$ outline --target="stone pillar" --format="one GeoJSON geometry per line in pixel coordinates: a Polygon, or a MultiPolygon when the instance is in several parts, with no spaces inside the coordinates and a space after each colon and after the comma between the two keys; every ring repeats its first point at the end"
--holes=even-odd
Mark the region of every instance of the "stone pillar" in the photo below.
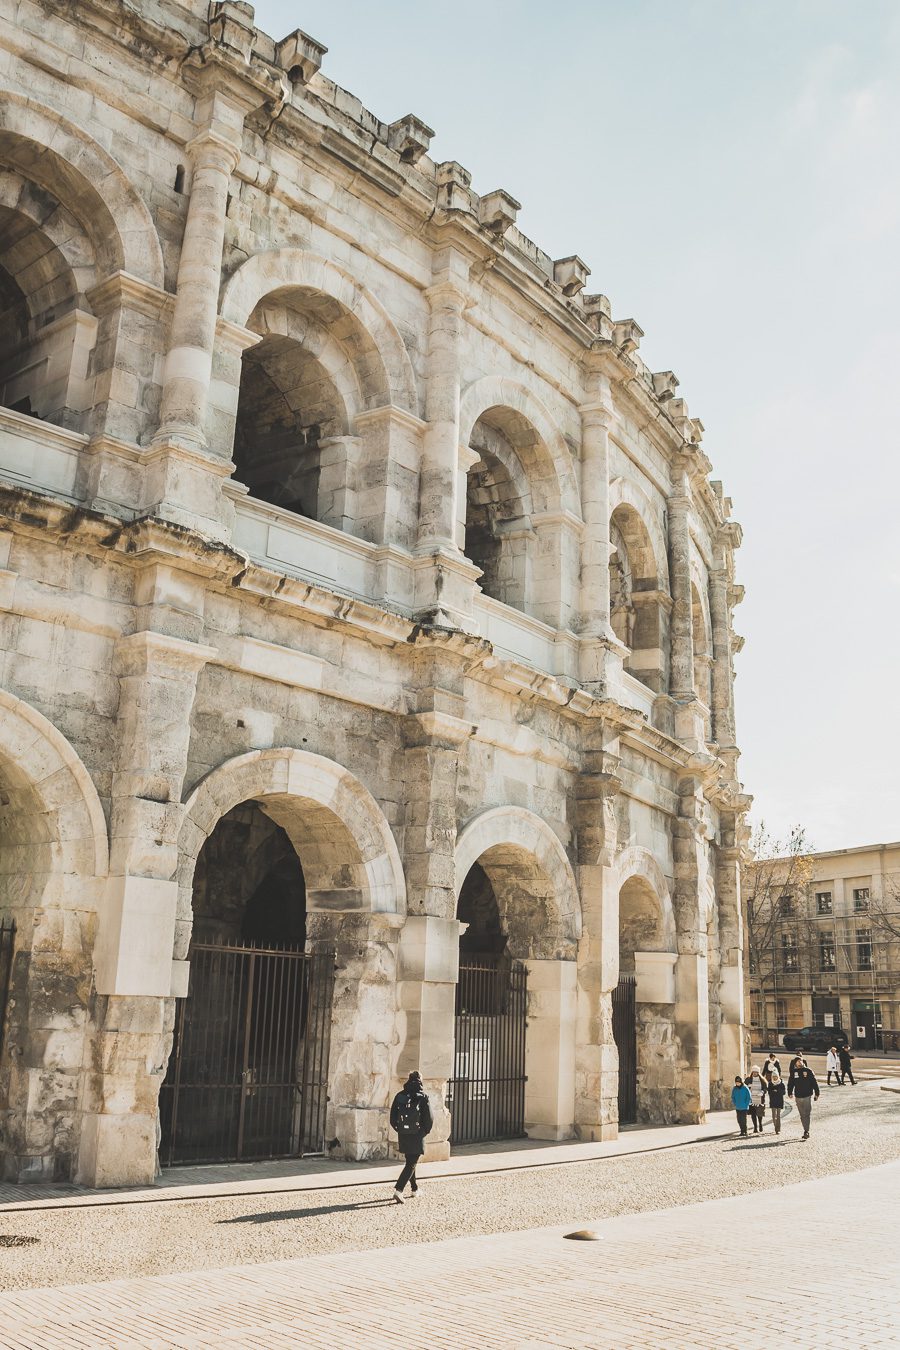
{"type": "Polygon", "coordinates": [[[695,695],[694,676],[690,560],[689,514],[691,503],[687,455],[675,456],[672,467],[672,494],[668,499],[668,513],[670,584],[672,594],[670,692],[675,704],[675,736],[696,750],[705,748],[703,718],[695,695]]]}
{"type": "Polygon", "coordinates": [[[609,432],[616,419],[612,405],[608,378],[601,374],[593,374],[588,400],[580,407],[582,434],[581,492],[584,527],[581,550],[581,581],[579,605],[580,661],[580,681],[589,688],[598,688],[609,674],[613,679],[621,670],[626,649],[617,641],[611,625],[609,574],[610,541],[609,458],[609,432]]]}
{"type": "Polygon", "coordinates": [[[310,950],[335,950],[336,964],[328,1070],[329,1102],[326,1120],[326,1145],[329,1157],[360,1161],[388,1156],[389,1105],[392,1095],[392,1060],[395,1053],[399,930],[404,921],[402,915],[313,909],[307,914],[307,939],[310,950]]]}
{"type": "Polygon", "coordinates": [[[435,263],[436,280],[426,293],[430,307],[425,392],[426,427],[423,435],[419,485],[418,538],[415,551],[422,563],[416,574],[416,611],[421,614],[440,616],[451,626],[465,626],[466,615],[470,615],[476,570],[462,558],[457,537],[460,488],[460,373],[465,307],[468,301],[468,265],[457,252],[448,249],[435,263]]]}
{"type": "Polygon", "coordinates": [[[618,886],[614,862],[617,834],[614,802],[622,784],[616,775],[618,742],[614,734],[598,722],[585,723],[585,743],[577,789],[577,816],[578,881],[582,907],[582,934],[578,944],[577,975],[575,1075],[575,1124],[578,1137],[585,1140],[615,1139],[618,1132],[618,1056],[612,1032],[612,993],[617,984],[619,967],[618,886]]]}
{"type": "Polygon", "coordinates": [[[452,1074],[455,1033],[455,1000],[460,926],[456,919],[457,788],[461,748],[475,728],[456,714],[463,712],[463,670],[457,655],[446,653],[442,644],[425,643],[420,659],[418,700],[428,710],[410,715],[404,723],[404,768],[407,787],[404,863],[407,882],[407,923],[401,943],[400,1034],[395,1073],[398,1088],[412,1068],[419,1068],[431,1100],[435,1120],[426,1155],[433,1159],[449,1157],[450,1114],[446,1106],[447,1083],[452,1074]]]}
{"type": "Polygon", "coordinates": [[[460,924],[456,920],[424,915],[408,915],[401,934],[398,994],[398,1025],[399,1047],[395,1071],[396,1082],[401,1084],[412,1070],[419,1070],[429,1092],[434,1120],[434,1128],[426,1143],[426,1159],[431,1161],[449,1158],[450,1117],[446,1104],[446,1086],[453,1073],[456,986],[458,981],[460,924]]]}
{"type": "Polygon", "coordinates": [[[527,960],[527,1026],[525,1050],[525,1129],[530,1139],[561,1140],[573,1137],[575,1130],[575,1047],[577,1007],[577,966],[575,962],[554,960],[527,960]]]}
{"type": "Polygon", "coordinates": [[[722,749],[734,749],[736,736],[734,719],[733,676],[731,653],[731,623],[729,599],[730,582],[723,543],[717,538],[714,550],[714,565],[710,572],[710,610],[712,633],[713,660],[711,676],[711,705],[713,738],[722,749]]]}
{"type": "Polygon", "coordinates": [[[206,419],[217,321],[227,203],[232,173],[240,157],[244,116],[251,105],[234,92],[211,87],[199,103],[201,131],[186,145],[192,166],[191,191],[180,256],[175,301],[164,372],[159,428],[154,438],[147,476],[145,506],[168,520],[221,537],[226,533],[221,521],[221,482],[231,474],[230,453],[219,446],[207,452],[206,419]]]}
{"type": "MultiPolygon", "coordinates": [[[[79,1180],[92,1185],[149,1183],[155,1174],[157,1096],[165,1068],[162,1037],[165,999],[187,994],[188,962],[173,962],[177,891],[177,841],[182,815],[181,801],[198,673],[216,653],[214,649],[157,631],[141,631],[118,640],[114,660],[120,687],[110,812],[110,874],[103,902],[103,921],[95,952],[95,987],[103,1006],[97,1034],[91,1109],[85,1113],[79,1162],[79,1180]]],[[[159,608],[165,608],[162,593],[156,595],[159,608]]]]}
{"type": "Polygon", "coordinates": [[[682,1123],[702,1123],[710,1106],[710,1053],[707,930],[701,886],[706,848],[703,832],[703,802],[699,781],[686,777],[679,785],[679,815],[673,825],[673,846],[675,869],[674,906],[676,921],[678,959],[675,966],[675,998],[674,1025],[677,1044],[677,1071],[675,1097],[677,1119],[682,1123]]]}
{"type": "Polygon", "coordinates": [[[744,943],[741,888],[740,819],[729,813],[723,813],[720,823],[721,843],[716,855],[716,883],[719,942],[719,999],[721,1014],[718,1042],[718,1076],[724,1090],[733,1080],[735,1074],[744,1073],[747,1066],[745,1058],[746,1034],[743,953],[744,943]]]}

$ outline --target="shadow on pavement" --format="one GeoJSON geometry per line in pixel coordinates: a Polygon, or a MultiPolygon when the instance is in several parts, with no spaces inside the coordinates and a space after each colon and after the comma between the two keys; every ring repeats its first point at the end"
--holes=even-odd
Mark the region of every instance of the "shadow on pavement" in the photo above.
{"type": "MultiPolygon", "coordinates": [[[[755,1151],[759,1149],[777,1146],[791,1142],[791,1140],[779,1138],[773,1138],[764,1141],[760,1140],[752,1144],[748,1143],[743,1145],[737,1144],[733,1145],[729,1151],[755,1151]]],[[[799,1142],[799,1139],[793,1142],[799,1142]]]]}
{"type": "Polygon", "coordinates": [[[245,1223],[262,1224],[279,1221],[328,1215],[371,1208],[396,1205],[393,1196],[355,1203],[327,1205],[316,1207],[302,1208],[245,1215],[215,1221],[219,1224],[234,1224],[245,1223]]]}

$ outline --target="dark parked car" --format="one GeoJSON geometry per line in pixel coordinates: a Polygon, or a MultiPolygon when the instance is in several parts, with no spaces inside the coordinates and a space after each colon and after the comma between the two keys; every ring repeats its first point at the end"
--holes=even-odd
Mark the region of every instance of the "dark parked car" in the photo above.
{"type": "Polygon", "coordinates": [[[786,1032],[783,1038],[783,1044],[786,1049],[825,1052],[832,1046],[839,1048],[849,1044],[846,1032],[838,1028],[808,1026],[800,1029],[786,1032]]]}

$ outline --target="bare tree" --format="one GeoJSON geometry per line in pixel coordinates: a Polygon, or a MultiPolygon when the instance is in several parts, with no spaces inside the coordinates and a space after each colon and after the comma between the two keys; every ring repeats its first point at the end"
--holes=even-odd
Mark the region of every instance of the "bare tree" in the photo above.
{"type": "MultiPolygon", "coordinates": [[[[787,917],[805,918],[807,914],[807,888],[813,870],[805,828],[795,825],[786,841],[772,836],[762,821],[751,836],[752,861],[747,864],[744,876],[744,891],[746,902],[746,931],[750,974],[759,980],[761,992],[762,1033],[765,1040],[769,1040],[767,990],[777,988],[777,964],[781,955],[781,946],[776,940],[787,917]],[[792,914],[786,914],[786,902],[789,897],[792,903],[792,914]]],[[[803,959],[797,944],[797,962],[803,959]]]]}

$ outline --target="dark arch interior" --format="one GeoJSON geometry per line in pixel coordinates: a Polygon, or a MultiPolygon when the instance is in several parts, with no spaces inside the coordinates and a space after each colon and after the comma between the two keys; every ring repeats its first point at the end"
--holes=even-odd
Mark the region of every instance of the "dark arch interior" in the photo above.
{"type": "Polygon", "coordinates": [[[304,947],[306,935],[306,893],[302,867],[293,846],[285,831],[267,816],[255,802],[245,802],[232,809],[218,823],[198,856],[194,882],[194,941],[219,944],[250,943],[262,946],[304,947]]]}
{"type": "Polygon", "coordinates": [[[493,959],[500,957],[507,949],[507,937],[503,930],[497,899],[491,882],[483,868],[477,863],[471,867],[460,891],[457,913],[458,920],[469,925],[467,929],[460,937],[460,954],[468,958],[483,957],[493,959]]]}

